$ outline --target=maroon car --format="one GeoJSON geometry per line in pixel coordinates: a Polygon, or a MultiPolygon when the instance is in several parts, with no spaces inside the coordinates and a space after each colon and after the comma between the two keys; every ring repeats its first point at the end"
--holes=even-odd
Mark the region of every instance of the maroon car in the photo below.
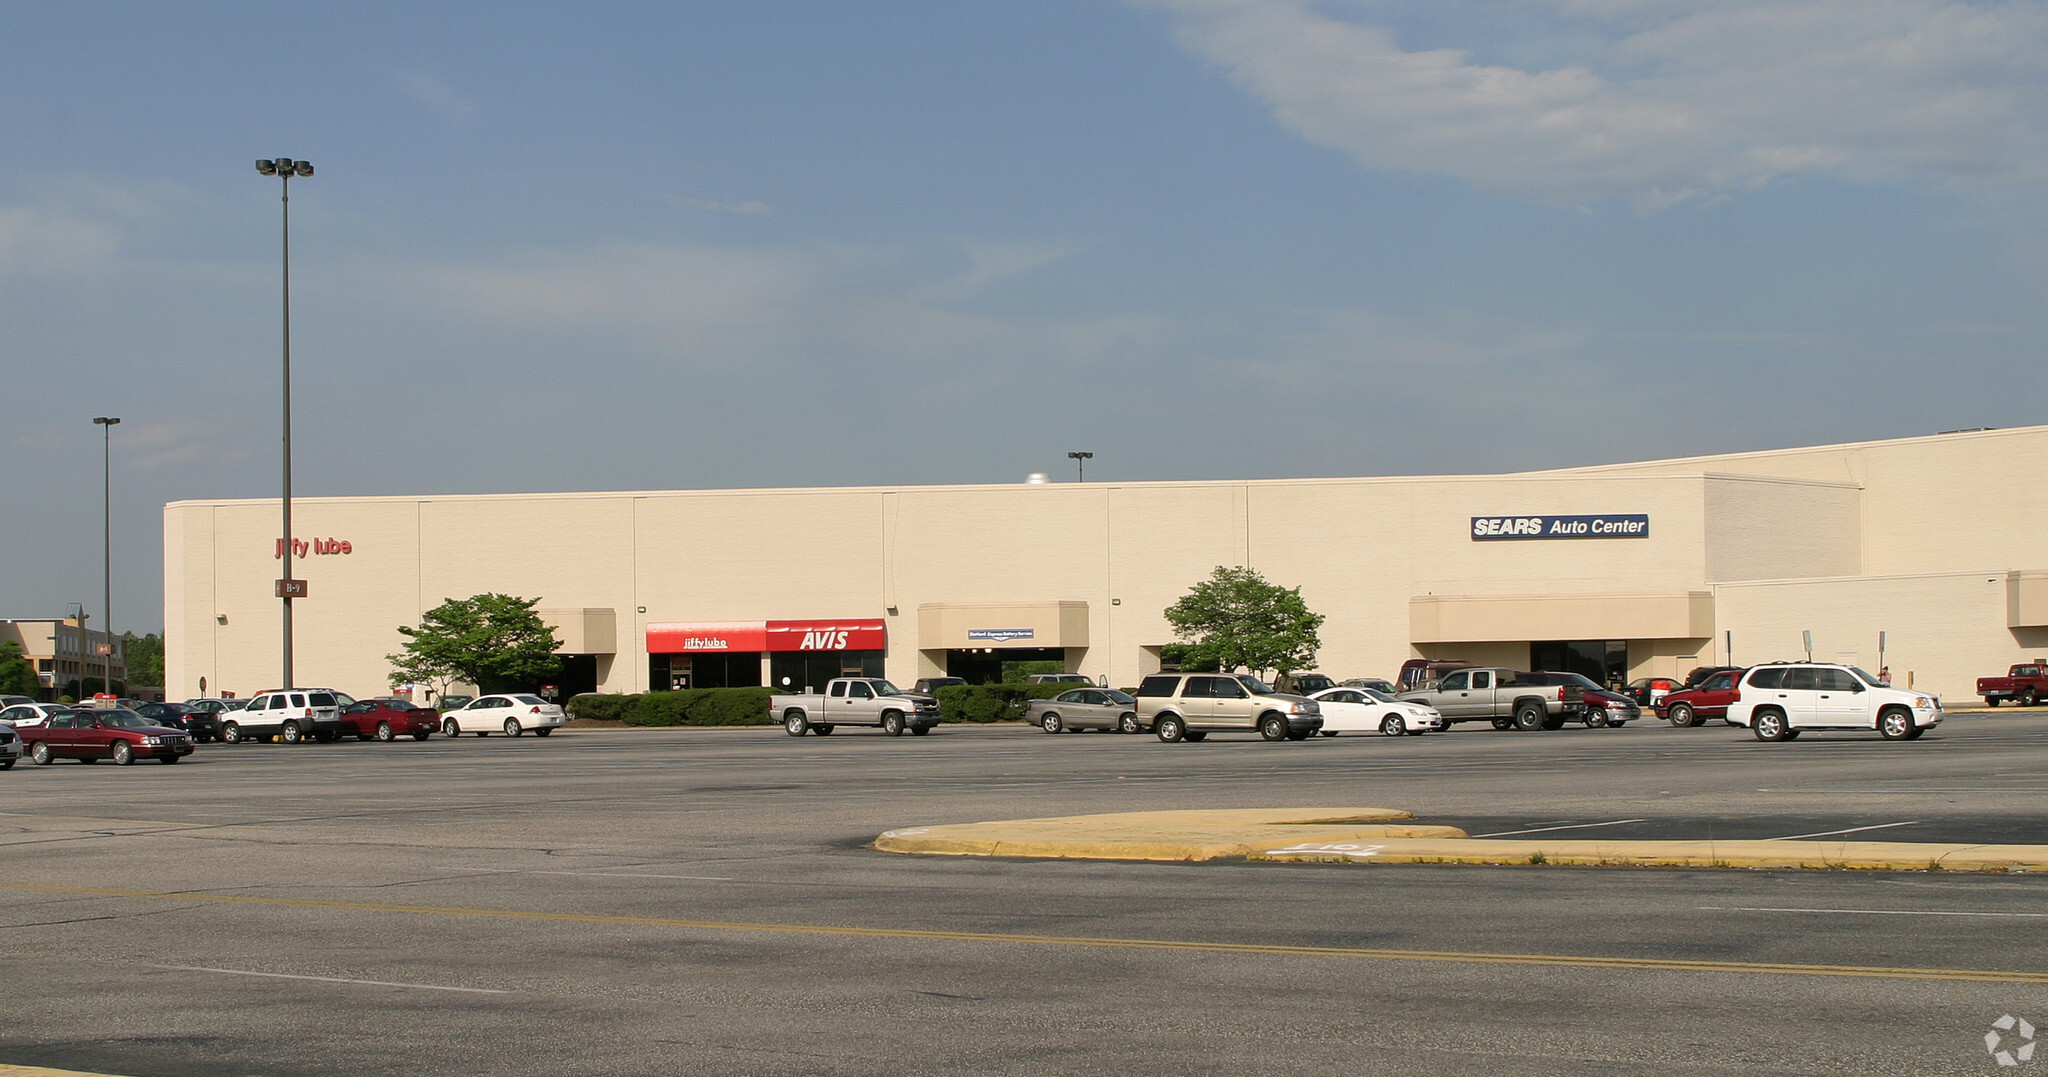
{"type": "Polygon", "coordinates": [[[357,701],[343,706],[340,711],[343,737],[351,733],[361,740],[390,741],[401,735],[411,736],[415,740],[423,741],[440,728],[440,717],[437,711],[394,698],[378,698],[357,701]]]}
{"type": "Polygon", "coordinates": [[[1694,686],[1666,694],[1655,708],[1659,716],[1667,718],[1674,727],[1686,728],[1698,725],[1710,718],[1725,718],[1729,706],[1739,698],[1738,684],[1744,669],[1723,669],[1710,674],[1694,686]]]}
{"type": "Polygon", "coordinates": [[[88,764],[106,758],[124,766],[140,758],[154,758],[171,765],[193,752],[193,737],[180,730],[160,726],[125,708],[76,708],[51,714],[43,724],[19,731],[34,763],[45,766],[58,758],[73,758],[88,764]]]}

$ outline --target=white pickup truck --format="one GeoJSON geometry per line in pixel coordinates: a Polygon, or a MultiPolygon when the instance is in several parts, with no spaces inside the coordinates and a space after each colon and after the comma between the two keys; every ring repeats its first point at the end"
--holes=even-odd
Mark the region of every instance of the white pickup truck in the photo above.
{"type": "Polygon", "coordinates": [[[939,707],[934,697],[907,693],[882,678],[838,678],[830,681],[824,694],[771,695],[769,706],[770,719],[779,722],[790,736],[797,737],[809,732],[828,736],[838,725],[874,726],[899,737],[905,730],[922,737],[941,720],[939,707]]]}

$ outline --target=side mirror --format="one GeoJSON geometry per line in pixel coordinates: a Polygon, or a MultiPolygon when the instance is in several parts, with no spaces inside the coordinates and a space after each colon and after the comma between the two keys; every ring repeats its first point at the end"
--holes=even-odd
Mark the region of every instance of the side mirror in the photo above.
{"type": "Polygon", "coordinates": [[[1851,689],[1853,693],[1861,693],[1866,690],[1865,686],[1859,682],[1852,682],[1851,689]]]}

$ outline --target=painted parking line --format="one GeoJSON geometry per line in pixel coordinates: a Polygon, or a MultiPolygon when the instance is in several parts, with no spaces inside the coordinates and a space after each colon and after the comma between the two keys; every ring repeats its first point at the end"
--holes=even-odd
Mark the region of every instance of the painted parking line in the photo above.
{"type": "Polygon", "coordinates": [[[1702,911],[1724,911],[1850,915],[1937,916],[1999,918],[2037,918],[2048,919],[2048,913],[2002,912],[1991,912],[1956,910],[1886,910],[1777,907],[1723,907],[1701,906],[1696,908],[1702,911]]]}
{"type": "Polygon", "coordinates": [[[605,871],[581,871],[513,869],[446,865],[429,866],[434,870],[462,871],[501,874],[521,874],[553,876],[639,878],[702,881],[735,881],[734,877],[721,877],[605,871]]]}
{"type": "Polygon", "coordinates": [[[1921,821],[1906,821],[1813,833],[1764,839],[1760,840],[1798,840],[1828,836],[1834,836],[1914,825],[1918,825],[1921,821]]]}
{"type": "Polygon", "coordinates": [[[2048,984],[2048,971],[1920,968],[1615,957],[1591,955],[1531,954],[1379,949],[1178,940],[930,930],[837,925],[741,922],[545,911],[399,904],[0,882],[0,890],[96,897],[196,902],[322,910],[745,933],[930,941],[973,942],[1013,945],[1335,958],[1412,962],[1563,967],[1578,968],[2048,984]]]}
{"type": "Polygon", "coordinates": [[[511,994],[508,990],[368,980],[318,976],[178,965],[149,965],[154,969],[212,973],[264,978],[311,981],[357,985],[392,987],[450,992],[496,994],[511,994]]]}
{"type": "Polygon", "coordinates": [[[1590,828],[1646,822],[1650,820],[1638,818],[1558,826],[1545,826],[1513,831],[1474,835],[1473,838],[1489,838],[1564,830],[1590,828]]]}

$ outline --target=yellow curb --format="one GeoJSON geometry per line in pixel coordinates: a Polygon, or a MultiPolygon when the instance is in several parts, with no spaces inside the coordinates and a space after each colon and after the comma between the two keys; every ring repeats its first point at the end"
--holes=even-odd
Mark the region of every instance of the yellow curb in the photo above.
{"type": "Polygon", "coordinates": [[[82,1071],[64,1070],[40,1067],[5,1064],[0,1064],[0,1077],[114,1077],[116,1076],[82,1071]]]}
{"type": "Polygon", "coordinates": [[[883,833],[872,845],[878,850],[910,854],[1181,861],[1197,861],[1250,856],[1265,850],[1306,843],[1326,844],[1395,839],[1464,839],[1465,833],[1455,828],[1400,822],[1414,818],[1411,813],[1391,809],[1340,807],[1297,809],[1206,810],[1119,813],[905,828],[883,833]]]}
{"type": "Polygon", "coordinates": [[[883,833],[871,847],[902,854],[1170,861],[1202,861],[1231,858],[1267,861],[1434,864],[1638,866],[1985,872],[2048,872],[2048,845],[1879,842],[1626,840],[1539,838],[1512,840],[1473,839],[1457,828],[1408,822],[1412,813],[1375,807],[1132,812],[902,828],[883,833]]]}
{"type": "Polygon", "coordinates": [[[1347,843],[1351,848],[1316,847],[1314,842],[1275,847],[1253,854],[1252,859],[1286,861],[1559,865],[1831,869],[1909,871],[2011,872],[2048,871],[2048,845],[1879,842],[1621,840],[1478,840],[1444,841],[1391,839],[1375,843],[1347,843]]]}

